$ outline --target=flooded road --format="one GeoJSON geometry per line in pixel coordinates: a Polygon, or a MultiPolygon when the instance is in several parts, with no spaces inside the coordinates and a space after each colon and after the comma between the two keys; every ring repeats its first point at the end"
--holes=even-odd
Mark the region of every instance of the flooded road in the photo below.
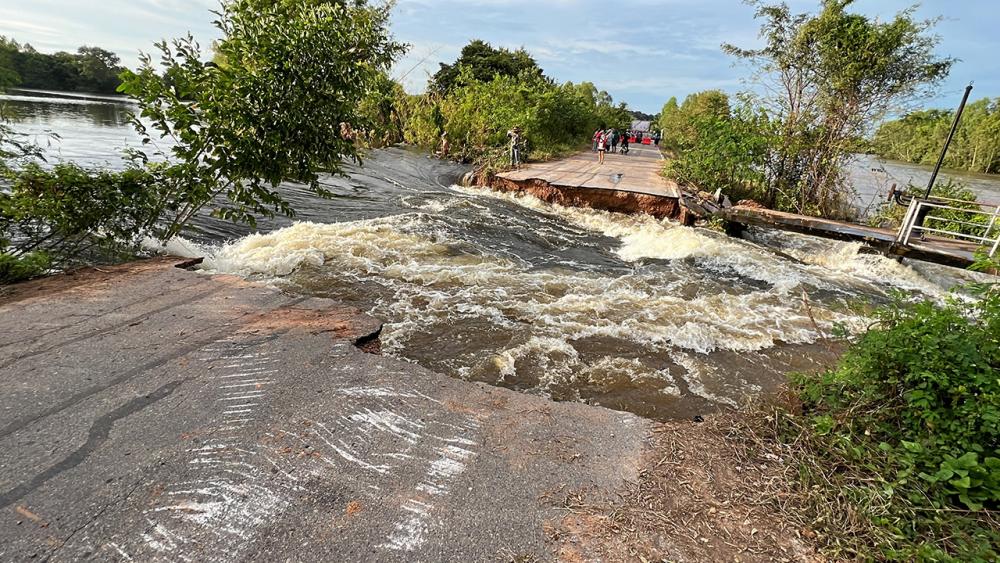
{"type": "MultiPolygon", "coordinates": [[[[652,218],[554,206],[537,200],[455,185],[465,168],[401,148],[370,153],[363,167],[351,169],[349,177],[324,179],[335,198],[319,201],[292,184],[283,189],[300,213],[296,218],[261,222],[259,232],[209,219],[199,220],[188,240],[171,242],[170,251],[207,256],[205,269],[262,280],[294,292],[329,297],[360,307],[387,321],[383,338],[384,352],[458,378],[489,383],[563,401],[581,401],[661,419],[690,416],[737,404],[781,384],[787,371],[812,371],[836,358],[839,349],[823,338],[838,329],[859,330],[867,323],[853,309],[860,302],[884,302],[894,288],[938,299],[969,276],[959,270],[857,254],[858,245],[789,234],[757,233],[748,240],[733,240],[710,230],[686,228],[652,218]]],[[[81,121],[60,121],[35,110],[35,127],[72,125],[59,135],[86,139],[58,154],[85,162],[112,161],[115,145],[100,145],[97,139],[131,139],[115,120],[118,108],[96,111],[66,103],[50,114],[81,113],[81,121]]],[[[22,108],[51,103],[15,101],[22,108]]]]}

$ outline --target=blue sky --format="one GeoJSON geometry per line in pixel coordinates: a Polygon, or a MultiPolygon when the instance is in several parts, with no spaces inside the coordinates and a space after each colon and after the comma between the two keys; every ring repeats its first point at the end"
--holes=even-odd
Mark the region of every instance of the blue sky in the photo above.
{"type": "MultiPolygon", "coordinates": [[[[737,0],[398,0],[393,19],[393,30],[397,38],[413,46],[394,71],[411,92],[421,91],[439,62],[452,62],[466,42],[477,37],[498,46],[527,48],[549,75],[561,81],[591,81],[637,109],[656,114],[666,99],[714,87],[733,92],[742,88],[741,78],[748,73],[718,49],[722,41],[750,47],[759,43],[752,9],[737,0]]],[[[139,50],[149,50],[153,41],[192,33],[206,46],[217,36],[209,10],[217,6],[216,0],[0,0],[0,33],[30,43],[41,51],[72,50],[82,44],[98,45],[117,52],[127,65],[134,65],[139,50]]],[[[944,16],[936,31],[942,36],[940,53],[961,59],[932,105],[948,108],[957,104],[965,83],[976,81],[975,97],[1000,96],[1000,0],[924,0],[917,13],[922,17],[944,16]]],[[[908,0],[857,0],[854,11],[886,18],[914,3],[908,0]]],[[[787,3],[800,12],[815,9],[819,0],[791,0],[787,3]]]]}

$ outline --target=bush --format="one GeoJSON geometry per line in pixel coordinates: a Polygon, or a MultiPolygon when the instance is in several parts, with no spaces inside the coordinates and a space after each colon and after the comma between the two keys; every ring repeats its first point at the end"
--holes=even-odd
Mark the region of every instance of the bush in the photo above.
{"type": "Polygon", "coordinates": [[[709,191],[720,189],[734,201],[745,199],[764,200],[767,196],[767,180],[762,163],[766,158],[771,138],[768,133],[769,124],[764,116],[750,112],[745,106],[738,107],[731,113],[727,106],[716,112],[685,112],[689,105],[686,101],[684,109],[671,118],[680,125],[669,137],[669,146],[678,155],[667,162],[665,171],[668,176],[683,184],[709,191]]]}
{"type": "Polygon", "coordinates": [[[0,194],[0,250],[7,258],[7,281],[36,275],[22,272],[49,269],[77,261],[90,251],[115,252],[135,247],[142,238],[152,233],[160,211],[156,188],[157,178],[143,169],[131,168],[121,172],[87,169],[74,164],[62,163],[46,169],[35,163],[28,163],[18,170],[7,170],[2,174],[9,185],[8,191],[0,194]]]}
{"type": "Polygon", "coordinates": [[[587,129],[591,124],[591,115],[582,101],[567,90],[556,87],[543,78],[535,75],[525,75],[519,77],[499,76],[488,82],[482,82],[469,78],[441,103],[441,110],[449,138],[459,155],[474,160],[494,149],[504,149],[507,144],[507,131],[516,126],[521,127],[524,140],[533,148],[537,147],[556,152],[562,147],[578,148],[589,135],[587,129]]]}
{"type": "Polygon", "coordinates": [[[809,481],[833,484],[831,495],[852,497],[852,508],[887,533],[887,543],[879,546],[882,557],[897,559],[990,560],[999,556],[995,549],[1000,535],[988,512],[1000,508],[1000,292],[993,286],[975,303],[954,300],[942,305],[898,301],[876,313],[877,324],[846,353],[838,368],[818,376],[794,378],[802,403],[806,442],[812,442],[812,454],[822,458],[827,477],[809,481]]]}
{"type": "Polygon", "coordinates": [[[444,65],[435,79],[445,78],[446,88],[432,83],[429,95],[397,98],[395,111],[405,122],[403,136],[406,142],[434,151],[440,147],[442,134],[447,133],[453,157],[475,163],[480,172],[488,173],[504,168],[508,163],[508,130],[520,126],[527,149],[521,152],[524,159],[545,160],[580,150],[590,140],[596,128],[626,130],[633,118],[624,104],[614,105],[612,97],[589,82],[557,84],[545,75],[532,63],[525,67],[497,63],[513,56],[530,58],[526,53],[498,51],[479,41],[473,41],[454,65],[444,65]],[[487,57],[472,56],[484,50],[493,54],[487,57]]]}
{"type": "Polygon", "coordinates": [[[51,259],[45,252],[35,252],[19,257],[6,253],[0,253],[0,285],[11,284],[42,276],[48,272],[51,266],[51,259]]]}
{"type": "Polygon", "coordinates": [[[142,55],[140,69],[123,73],[121,90],[136,99],[143,119],[132,120],[145,145],[156,147],[157,140],[168,136],[175,141],[167,153],[148,155],[138,150],[134,156],[140,161],[167,160],[168,166],[155,166],[166,221],[160,237],[165,240],[179,233],[205,206],[213,207],[213,216],[254,225],[256,216],[293,215],[295,210],[276,188],[286,179],[303,183],[318,196],[332,195],[320,183],[320,173],[342,173],[344,161],[360,162],[361,155],[350,128],[364,128],[373,119],[388,118],[382,99],[376,99],[364,109],[361,102],[371,93],[383,99],[396,94],[383,75],[406,46],[395,42],[388,31],[389,5],[370,5],[366,2],[267,0],[230,0],[223,3],[215,25],[223,37],[214,44],[215,61],[205,62],[200,47],[192,37],[158,44],[160,69],[155,68],[152,56],[142,55]]]}

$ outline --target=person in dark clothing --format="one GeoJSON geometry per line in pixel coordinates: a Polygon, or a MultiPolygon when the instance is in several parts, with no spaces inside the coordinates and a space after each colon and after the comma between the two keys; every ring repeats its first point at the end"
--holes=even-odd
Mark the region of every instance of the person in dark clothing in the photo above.
{"type": "Polygon", "coordinates": [[[521,146],[522,140],[520,127],[516,126],[508,131],[507,135],[510,143],[509,146],[510,166],[516,168],[520,168],[521,160],[521,146]]]}

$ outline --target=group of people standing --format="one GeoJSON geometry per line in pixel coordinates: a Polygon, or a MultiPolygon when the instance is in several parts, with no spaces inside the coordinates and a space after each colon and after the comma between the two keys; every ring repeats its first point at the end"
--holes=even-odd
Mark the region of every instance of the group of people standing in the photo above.
{"type": "Polygon", "coordinates": [[[629,150],[630,142],[642,144],[652,144],[658,146],[661,139],[659,131],[652,134],[639,131],[626,131],[620,132],[613,129],[598,129],[593,136],[593,151],[599,153],[599,163],[603,165],[605,158],[605,154],[609,151],[613,153],[617,152],[624,155],[628,154],[629,150]]]}
{"type": "Polygon", "coordinates": [[[617,152],[624,155],[628,155],[630,139],[634,134],[632,131],[620,132],[613,129],[604,130],[600,129],[594,133],[593,140],[593,151],[598,153],[599,157],[599,163],[603,164],[605,160],[605,156],[608,151],[613,153],[617,152]]]}

